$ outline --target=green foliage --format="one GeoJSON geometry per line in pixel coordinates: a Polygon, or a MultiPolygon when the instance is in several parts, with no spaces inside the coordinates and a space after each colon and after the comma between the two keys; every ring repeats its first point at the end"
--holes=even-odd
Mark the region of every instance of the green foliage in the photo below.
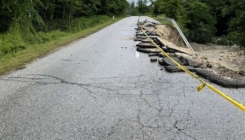
{"type": "Polygon", "coordinates": [[[160,4],[158,8],[158,13],[162,13],[166,14],[167,17],[172,18],[176,20],[179,20],[180,18],[186,16],[184,15],[185,11],[185,10],[183,6],[183,1],[181,0],[159,0],[159,4],[160,4]]]}
{"type": "Polygon", "coordinates": [[[22,49],[24,49],[31,44],[42,44],[70,34],[71,33],[75,33],[87,28],[90,28],[94,26],[105,22],[111,19],[107,16],[118,15],[123,15],[128,5],[127,0],[24,0],[20,1],[16,0],[1,0],[0,5],[0,34],[0,53],[0,57],[9,54],[17,52],[22,49]]]}
{"type": "Polygon", "coordinates": [[[182,30],[184,32],[186,32],[186,27],[185,27],[187,22],[186,19],[186,10],[184,6],[184,4],[182,0],[156,0],[158,1],[154,1],[152,5],[153,5],[153,14],[156,15],[164,14],[166,17],[175,19],[182,30]]]}
{"type": "MultiPolygon", "coordinates": [[[[31,44],[24,47],[26,48],[16,53],[10,53],[2,57],[0,57],[0,75],[4,74],[7,72],[21,68],[22,69],[26,63],[30,62],[35,59],[46,54],[51,51],[74,40],[79,38],[84,37],[97,31],[102,28],[111,24],[123,18],[124,17],[116,17],[115,20],[110,19],[110,20],[103,23],[87,29],[83,30],[80,32],[72,34],[63,32],[61,33],[65,33],[64,37],[58,37],[57,39],[50,41],[45,42],[47,43],[41,44],[31,44]]],[[[57,37],[59,35],[55,35],[57,33],[55,33],[51,36],[53,36],[57,37]]],[[[2,35],[0,35],[0,43],[2,39],[2,35]]],[[[49,33],[43,33],[48,36],[49,33]]],[[[57,34],[59,34],[60,31],[58,31],[57,34]]]]}
{"type": "Polygon", "coordinates": [[[127,10],[128,14],[129,14],[133,16],[135,16],[139,15],[139,12],[137,7],[136,6],[134,1],[132,1],[128,6],[128,12],[127,10]]]}
{"type": "Polygon", "coordinates": [[[216,36],[223,36],[228,34],[229,22],[232,18],[234,15],[234,10],[230,11],[229,10],[229,9],[231,5],[230,0],[212,0],[212,2],[208,0],[200,0],[200,2],[205,3],[209,8],[210,9],[209,12],[213,17],[216,21],[215,28],[217,29],[216,36]]]}
{"type": "Polygon", "coordinates": [[[0,57],[1,57],[10,53],[16,52],[22,49],[25,49],[26,44],[23,40],[22,36],[20,32],[20,26],[17,24],[13,25],[12,25],[10,29],[6,34],[0,35],[0,57]]]}
{"type": "MultiPolygon", "coordinates": [[[[229,11],[233,11],[231,10],[234,9],[235,17],[230,20],[229,34],[228,35],[231,39],[232,40],[236,43],[242,46],[245,46],[245,17],[245,13],[244,9],[245,1],[241,1],[236,0],[232,1],[231,6],[229,9],[229,11]]],[[[229,13],[231,12],[226,12],[229,13]]]]}
{"type": "Polygon", "coordinates": [[[125,14],[125,11],[128,5],[127,0],[25,0],[21,1],[13,0],[1,0],[0,11],[0,18],[2,19],[0,22],[0,32],[5,32],[9,29],[11,24],[14,22],[18,23],[21,27],[26,28],[31,28],[28,30],[45,31],[49,31],[49,29],[55,30],[60,29],[53,21],[57,22],[63,28],[72,22],[73,19],[83,17],[98,15],[105,15],[112,16],[121,15],[125,14]]]}
{"type": "Polygon", "coordinates": [[[103,23],[107,21],[111,20],[111,18],[107,16],[94,16],[90,17],[83,17],[75,19],[74,19],[70,25],[66,27],[67,31],[55,30],[47,32],[40,31],[40,32],[31,31],[30,28],[25,28],[21,27],[19,23],[15,22],[11,26],[9,30],[9,31],[4,34],[0,35],[0,58],[4,56],[9,54],[13,54],[21,50],[26,49],[28,45],[29,46],[37,44],[43,44],[47,42],[55,40],[69,35],[72,33],[76,33],[88,28],[90,28],[103,23]]]}
{"type": "Polygon", "coordinates": [[[173,18],[179,23],[181,27],[187,35],[190,40],[195,41],[201,43],[206,43],[214,41],[220,44],[228,44],[235,43],[238,45],[245,46],[245,13],[244,9],[245,1],[237,0],[203,0],[156,0],[152,2],[153,8],[153,14],[155,15],[164,14],[168,17],[173,18]],[[214,39],[213,40],[214,36],[218,36],[218,40],[214,39]]]}
{"type": "Polygon", "coordinates": [[[36,40],[32,42],[34,43],[32,44],[36,43],[40,44],[44,44],[44,43],[58,39],[65,36],[69,35],[68,33],[60,31],[61,30],[55,30],[47,33],[41,32],[36,33],[33,38],[36,40]]]}
{"type": "Polygon", "coordinates": [[[201,2],[197,0],[193,0],[186,3],[186,12],[187,18],[188,20],[186,24],[186,28],[188,29],[187,34],[188,38],[193,41],[200,43],[204,43],[211,42],[212,39],[216,31],[216,28],[214,27],[215,23],[215,21],[208,11],[210,10],[208,6],[204,3],[201,2]]]}
{"type": "Polygon", "coordinates": [[[118,15],[125,15],[126,9],[128,6],[128,2],[125,0],[101,0],[100,9],[97,14],[105,14],[109,16],[118,15]]]}
{"type": "Polygon", "coordinates": [[[95,16],[88,18],[84,17],[78,18],[72,21],[72,22],[69,27],[69,32],[76,33],[74,32],[78,32],[89,27],[92,27],[98,24],[100,24],[104,22],[109,20],[111,18],[107,16],[95,16]]]}
{"type": "Polygon", "coordinates": [[[137,5],[138,4],[137,8],[139,13],[145,15],[143,14],[149,13],[150,10],[148,6],[147,5],[147,0],[138,0],[138,1],[137,5]]]}
{"type": "Polygon", "coordinates": [[[231,40],[229,37],[225,36],[217,36],[219,37],[214,37],[212,41],[213,44],[224,45],[225,46],[229,46],[233,45],[233,42],[229,40],[231,40]]]}
{"type": "Polygon", "coordinates": [[[137,4],[133,1],[130,3],[128,5],[127,13],[134,16],[143,15],[148,15],[152,14],[153,8],[152,9],[153,5],[153,1],[151,0],[150,0],[151,2],[151,4],[149,4],[149,0],[138,0],[137,4]]]}

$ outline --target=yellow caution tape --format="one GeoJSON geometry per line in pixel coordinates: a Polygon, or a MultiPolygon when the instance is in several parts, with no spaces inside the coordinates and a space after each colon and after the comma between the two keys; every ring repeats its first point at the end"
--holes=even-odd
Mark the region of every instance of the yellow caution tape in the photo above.
{"type": "Polygon", "coordinates": [[[233,104],[240,109],[245,112],[245,106],[237,101],[228,96],[224,93],[220,91],[211,85],[207,83],[203,80],[198,77],[198,76],[193,73],[177,62],[172,58],[161,48],[148,36],[140,23],[138,19],[138,24],[141,29],[141,30],[145,35],[149,41],[159,49],[162,54],[163,54],[179,67],[181,69],[185,72],[191,76],[195,79],[196,79],[201,82],[201,85],[197,87],[197,91],[199,92],[206,86],[224,98],[233,104]]]}
{"type": "Polygon", "coordinates": [[[198,86],[197,91],[199,92],[207,85],[204,84],[200,84],[202,85],[198,86]]]}
{"type": "Polygon", "coordinates": [[[243,111],[245,111],[245,106],[237,101],[228,96],[214,87],[212,85],[208,84],[206,84],[207,86],[208,87],[215,92],[226,99],[227,100],[233,104],[237,107],[241,109],[243,111]]]}

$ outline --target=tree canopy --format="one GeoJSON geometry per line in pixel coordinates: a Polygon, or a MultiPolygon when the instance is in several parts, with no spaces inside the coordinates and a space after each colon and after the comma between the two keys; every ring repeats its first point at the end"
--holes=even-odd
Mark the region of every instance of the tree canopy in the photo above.
{"type": "Polygon", "coordinates": [[[53,27],[48,27],[55,24],[55,22],[60,25],[70,23],[75,18],[87,16],[100,15],[108,15],[108,16],[124,14],[128,4],[126,0],[25,0],[21,1],[17,0],[1,0],[0,5],[0,18],[2,19],[0,22],[0,32],[6,32],[10,27],[13,23],[17,23],[22,26],[30,27],[34,29],[43,30],[49,28],[51,29],[53,27]]]}
{"type": "Polygon", "coordinates": [[[152,2],[153,8],[153,14],[156,15],[165,14],[167,17],[172,18],[183,24],[182,27],[185,27],[188,38],[192,40],[197,42],[204,43],[210,42],[214,36],[226,36],[227,40],[231,41],[239,45],[245,46],[245,13],[244,9],[245,7],[245,1],[237,0],[211,0],[213,1],[207,0],[156,0],[152,2]]]}

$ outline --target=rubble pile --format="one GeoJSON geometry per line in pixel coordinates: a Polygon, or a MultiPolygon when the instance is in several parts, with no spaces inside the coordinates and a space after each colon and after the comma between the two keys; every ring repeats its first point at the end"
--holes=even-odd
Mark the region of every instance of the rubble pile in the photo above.
{"type": "MultiPolygon", "coordinates": [[[[162,49],[172,57],[175,61],[184,66],[189,70],[206,79],[222,86],[227,87],[245,87],[245,79],[241,72],[231,70],[217,63],[210,62],[206,59],[201,57],[196,53],[184,46],[182,39],[180,39],[175,29],[171,27],[165,25],[161,25],[157,23],[145,20],[145,21],[139,23],[143,28],[148,36],[162,49]]],[[[158,64],[164,67],[166,71],[173,73],[174,72],[184,72],[175,65],[172,61],[162,54],[161,55],[160,50],[155,47],[147,38],[141,30],[139,26],[136,28],[136,35],[134,41],[140,42],[136,45],[137,51],[148,54],[151,62],[158,62],[158,64]]]]}

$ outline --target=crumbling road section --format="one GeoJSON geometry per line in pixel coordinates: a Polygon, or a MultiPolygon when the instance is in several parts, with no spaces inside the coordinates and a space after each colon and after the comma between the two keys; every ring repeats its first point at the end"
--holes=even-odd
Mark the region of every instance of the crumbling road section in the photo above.
{"type": "MultiPolygon", "coordinates": [[[[182,73],[174,73],[170,74],[162,70],[162,67],[151,63],[148,56],[136,51],[135,43],[133,40],[138,17],[128,17],[85,38],[76,41],[68,45],[62,49],[27,65],[25,69],[19,70],[4,76],[0,77],[0,139],[7,140],[103,140],[184,140],[205,139],[209,140],[218,139],[243,139],[245,135],[244,113],[216,95],[211,93],[209,89],[205,89],[200,93],[196,93],[196,87],[199,83],[182,73]]],[[[229,89],[220,88],[231,96],[245,103],[244,95],[245,89],[229,89]]]]}
{"type": "MultiPolygon", "coordinates": [[[[216,62],[210,62],[205,58],[200,57],[200,55],[189,49],[185,46],[176,29],[165,25],[158,24],[158,23],[145,20],[139,23],[143,28],[151,39],[166,52],[176,61],[180,64],[184,66],[189,70],[193,72],[210,81],[225,87],[235,87],[233,88],[241,87],[245,87],[245,79],[244,74],[227,68],[216,62]]],[[[136,35],[134,40],[141,42],[136,45],[139,52],[149,53],[149,57],[154,57],[149,59],[153,62],[156,62],[156,59],[158,59],[158,63],[163,66],[169,72],[184,72],[180,69],[164,55],[160,54],[160,52],[152,43],[148,41],[144,34],[140,29],[139,26],[136,30],[136,35]]]]}

